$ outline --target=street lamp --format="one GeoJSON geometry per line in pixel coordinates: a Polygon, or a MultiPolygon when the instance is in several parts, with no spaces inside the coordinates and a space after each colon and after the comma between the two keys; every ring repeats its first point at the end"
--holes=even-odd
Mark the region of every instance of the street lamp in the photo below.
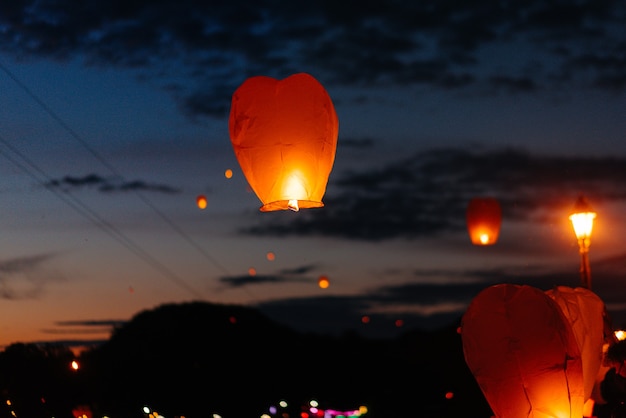
{"type": "Polygon", "coordinates": [[[581,195],[577,200],[569,217],[572,223],[579,245],[579,252],[581,256],[581,262],[580,271],[582,288],[583,287],[591,290],[591,276],[588,255],[593,224],[596,214],[591,207],[584,196],[581,195]]]}

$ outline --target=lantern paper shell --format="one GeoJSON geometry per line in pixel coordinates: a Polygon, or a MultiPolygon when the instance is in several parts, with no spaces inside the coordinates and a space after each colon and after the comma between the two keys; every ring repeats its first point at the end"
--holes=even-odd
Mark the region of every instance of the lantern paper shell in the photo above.
{"type": "Polygon", "coordinates": [[[492,245],[496,243],[499,235],[502,217],[500,205],[496,198],[486,197],[478,197],[470,200],[466,212],[466,221],[469,234],[472,244],[481,246],[492,245]]]}
{"type": "Polygon", "coordinates": [[[585,401],[590,398],[602,363],[602,348],[605,342],[604,332],[606,327],[606,310],[603,301],[594,293],[590,290],[582,287],[573,288],[565,286],[558,286],[545,292],[550,297],[558,304],[571,326],[579,348],[581,352],[583,372],[585,401]]]}
{"type": "Polygon", "coordinates": [[[230,137],[237,159],[248,182],[262,203],[260,210],[264,212],[291,209],[323,207],[322,201],[335,157],[338,133],[338,120],[332,101],[323,86],[309,74],[298,73],[281,80],[259,75],[248,79],[233,93],[229,122],[230,137]]]}
{"type": "Polygon", "coordinates": [[[582,417],[584,392],[584,387],[581,355],[570,325],[557,303],[540,289],[525,285],[499,284],[484,289],[473,299],[463,317],[461,332],[463,349],[466,362],[479,385],[495,416],[499,418],[559,418],[582,417]]]}

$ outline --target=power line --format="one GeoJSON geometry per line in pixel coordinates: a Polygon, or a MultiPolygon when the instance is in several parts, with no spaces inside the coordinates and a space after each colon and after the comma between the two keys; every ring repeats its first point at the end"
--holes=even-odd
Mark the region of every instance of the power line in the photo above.
{"type": "MultiPolygon", "coordinates": [[[[92,147],[73,129],[22,82],[0,61],[0,68],[22,89],[51,117],[58,123],[95,158],[112,173],[123,180],[124,176],[92,147]]],[[[228,275],[230,274],[226,268],[207,252],[160,210],[143,194],[136,190],[132,190],[138,197],[180,236],[206,259],[223,272],[228,275]]]]}
{"type": "Polygon", "coordinates": [[[70,193],[66,192],[61,193],[57,188],[48,186],[52,179],[47,175],[23,154],[21,153],[0,135],[0,142],[13,153],[21,158],[25,164],[17,160],[7,153],[0,149],[0,152],[5,158],[46,188],[53,193],[72,208],[120,243],[163,275],[176,284],[188,291],[196,297],[202,299],[201,294],[189,285],[181,278],[149,254],[120,231],[116,227],[105,220],[81,201],[70,193]]]}

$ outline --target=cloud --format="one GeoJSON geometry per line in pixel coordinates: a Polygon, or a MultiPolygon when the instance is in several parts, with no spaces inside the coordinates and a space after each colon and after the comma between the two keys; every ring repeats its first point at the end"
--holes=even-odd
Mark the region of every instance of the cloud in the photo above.
{"type": "Polygon", "coordinates": [[[623,186],[626,182],[626,157],[578,157],[535,155],[519,149],[474,149],[450,148],[432,149],[419,152],[409,157],[371,169],[334,174],[328,187],[323,210],[302,211],[290,216],[256,218],[259,223],[240,229],[245,234],[272,236],[302,235],[335,237],[354,240],[379,241],[401,238],[405,239],[426,238],[465,230],[465,213],[469,199],[479,196],[491,196],[497,198],[502,208],[504,219],[526,222],[553,223],[556,217],[568,211],[578,193],[583,193],[591,200],[597,202],[624,202],[626,198],[623,186]]]}
{"type": "Polygon", "coordinates": [[[34,299],[40,296],[46,284],[53,280],[58,280],[59,278],[49,273],[44,274],[41,267],[57,255],[46,253],[28,256],[18,257],[11,259],[0,261],[0,298],[8,300],[34,299]]]}
{"type": "Polygon", "coordinates": [[[477,1],[433,0],[422,2],[396,1],[364,4],[358,1],[293,3],[288,1],[258,1],[253,4],[238,1],[204,3],[195,1],[81,2],[44,0],[36,3],[8,2],[0,8],[0,50],[22,60],[42,58],[64,61],[82,59],[87,65],[130,69],[146,82],[156,82],[179,100],[181,111],[193,118],[199,116],[224,117],[227,111],[231,94],[246,77],[260,74],[281,77],[300,71],[312,72],[326,84],[338,86],[429,86],[435,88],[482,92],[514,91],[520,93],[561,90],[568,91],[572,84],[614,92],[625,89],[623,44],[625,39],[622,20],[626,6],[621,2],[599,2],[591,0],[565,4],[535,0],[489,6],[477,1]]]}
{"type": "MultiPolygon", "coordinates": [[[[365,336],[387,338],[415,328],[430,330],[442,327],[457,326],[470,303],[477,294],[489,286],[506,283],[532,286],[545,291],[558,286],[579,287],[579,277],[571,271],[540,265],[506,266],[472,270],[416,270],[413,277],[408,277],[404,283],[372,287],[356,295],[338,295],[290,298],[261,302],[256,305],[260,310],[275,320],[307,332],[318,332],[325,329],[332,334],[341,334],[347,331],[355,331],[365,336]],[[362,320],[364,316],[369,319],[365,324],[362,320]],[[400,327],[396,320],[402,320],[400,327]]],[[[597,278],[593,284],[594,293],[603,295],[602,299],[611,315],[616,329],[626,327],[626,288],[623,284],[623,278],[626,271],[626,254],[594,262],[594,274],[597,278]]]]}
{"type": "Polygon", "coordinates": [[[45,187],[58,189],[67,192],[73,189],[79,189],[85,187],[95,188],[102,192],[146,191],[163,193],[168,194],[176,194],[181,193],[179,189],[170,186],[159,184],[151,184],[140,180],[128,181],[121,181],[117,179],[110,179],[102,177],[96,174],[88,174],[82,177],[66,176],[60,179],[53,179],[48,181],[45,185],[45,187]]]}
{"type": "Polygon", "coordinates": [[[271,283],[272,284],[277,284],[289,282],[291,283],[296,282],[312,282],[314,279],[298,278],[276,275],[242,275],[240,276],[235,276],[223,277],[219,279],[220,283],[228,285],[229,288],[234,288],[251,285],[258,285],[271,283]]]}

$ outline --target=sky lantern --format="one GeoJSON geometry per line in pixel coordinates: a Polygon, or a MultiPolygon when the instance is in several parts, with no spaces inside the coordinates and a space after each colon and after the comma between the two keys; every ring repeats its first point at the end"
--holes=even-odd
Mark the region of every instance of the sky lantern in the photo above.
{"type": "Polygon", "coordinates": [[[281,80],[263,76],[250,77],[233,93],[229,121],[230,137],[237,159],[250,186],[262,203],[259,211],[298,210],[302,208],[324,207],[322,200],[335,157],[338,134],[338,119],[330,97],[322,85],[308,73],[298,73],[281,80]]]}
{"type": "Polygon", "coordinates": [[[479,385],[496,418],[561,418],[582,417],[584,400],[583,368],[580,350],[569,322],[556,302],[541,290],[527,285],[499,284],[483,289],[472,301],[462,318],[461,333],[463,349],[466,362],[479,385]]]}
{"type": "Polygon", "coordinates": [[[573,288],[565,286],[558,286],[545,292],[550,297],[557,302],[571,326],[582,356],[583,375],[585,387],[585,400],[590,399],[602,362],[603,345],[610,342],[606,341],[605,330],[612,328],[607,323],[607,318],[604,302],[592,291],[582,287],[573,288]]]}
{"type": "Polygon", "coordinates": [[[327,276],[322,275],[322,276],[319,277],[318,282],[318,286],[323,289],[324,289],[328,288],[330,284],[329,280],[327,276]]]}
{"type": "Polygon", "coordinates": [[[72,409],[72,414],[74,418],[92,418],[93,414],[90,407],[87,405],[78,405],[72,409]]]}
{"type": "Polygon", "coordinates": [[[207,206],[207,200],[205,196],[203,195],[199,195],[198,197],[197,195],[196,201],[198,208],[203,209],[205,209],[207,206]]]}
{"type": "Polygon", "coordinates": [[[477,197],[470,200],[466,210],[466,221],[469,234],[472,244],[480,246],[492,245],[497,242],[500,229],[502,216],[500,204],[497,199],[490,197],[477,197]]]}

